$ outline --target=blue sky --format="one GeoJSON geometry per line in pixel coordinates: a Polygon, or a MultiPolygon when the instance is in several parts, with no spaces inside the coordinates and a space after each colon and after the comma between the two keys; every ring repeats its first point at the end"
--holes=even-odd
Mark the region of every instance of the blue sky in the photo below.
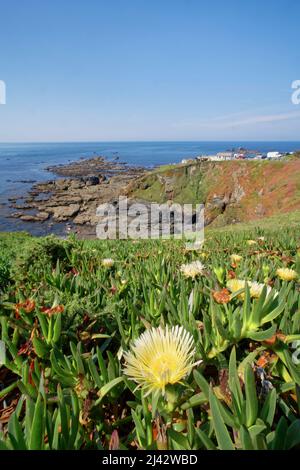
{"type": "Polygon", "coordinates": [[[300,2],[296,0],[225,0],[31,0],[0,0],[0,79],[5,81],[7,89],[7,105],[0,105],[0,141],[168,140],[300,140],[300,107],[291,103],[291,83],[300,78],[300,45],[299,30],[300,2]]]}

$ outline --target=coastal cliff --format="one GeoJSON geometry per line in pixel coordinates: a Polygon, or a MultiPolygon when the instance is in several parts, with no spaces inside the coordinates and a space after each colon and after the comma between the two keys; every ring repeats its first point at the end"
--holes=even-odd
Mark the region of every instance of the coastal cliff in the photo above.
{"type": "Polygon", "coordinates": [[[184,164],[162,166],[153,170],[131,167],[118,163],[108,163],[102,158],[96,158],[51,168],[49,170],[63,178],[55,179],[45,183],[35,184],[27,196],[20,200],[16,197],[9,202],[12,212],[11,217],[19,218],[24,222],[43,224],[48,224],[51,229],[53,223],[64,224],[80,235],[93,237],[98,220],[96,209],[101,204],[109,202],[117,203],[119,196],[127,196],[131,203],[136,201],[148,203],[163,203],[168,201],[183,204],[205,204],[205,224],[214,227],[222,227],[227,225],[266,219],[273,216],[288,214],[300,210],[300,158],[277,161],[245,161],[203,162],[195,161],[184,164]]]}
{"type": "Polygon", "coordinates": [[[289,161],[239,161],[217,162],[198,162],[189,164],[163,167],[130,182],[125,192],[128,197],[142,200],[160,202],[172,201],[180,203],[205,203],[205,213],[206,223],[215,226],[221,226],[234,223],[258,220],[280,214],[289,213],[300,209],[300,158],[289,161]]]}

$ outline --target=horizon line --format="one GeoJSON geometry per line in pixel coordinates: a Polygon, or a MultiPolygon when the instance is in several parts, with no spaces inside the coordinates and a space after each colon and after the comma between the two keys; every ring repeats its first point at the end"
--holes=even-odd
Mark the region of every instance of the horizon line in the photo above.
{"type": "Polygon", "coordinates": [[[286,139],[280,140],[273,140],[261,139],[257,140],[251,139],[245,139],[217,140],[198,140],[194,139],[184,140],[171,140],[166,140],[57,140],[49,141],[45,140],[19,141],[0,141],[0,145],[23,144],[77,144],[100,143],[191,143],[189,142],[198,143],[230,143],[234,142],[239,143],[247,142],[260,143],[264,142],[271,143],[300,143],[300,139],[298,140],[290,140],[286,139]]]}

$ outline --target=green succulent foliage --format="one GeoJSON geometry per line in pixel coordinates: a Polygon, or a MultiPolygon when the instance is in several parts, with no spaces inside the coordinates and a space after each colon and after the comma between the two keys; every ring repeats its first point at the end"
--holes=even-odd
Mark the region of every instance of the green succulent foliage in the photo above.
{"type": "Polygon", "coordinates": [[[47,400],[44,394],[39,393],[35,401],[28,396],[22,396],[17,408],[11,416],[8,425],[6,437],[0,435],[0,450],[10,450],[79,450],[84,443],[84,437],[80,431],[79,420],[80,407],[76,394],[72,393],[65,399],[61,389],[58,387],[57,405],[54,410],[52,404],[47,405],[47,400]],[[25,408],[24,416],[21,420],[21,411],[25,408]]]}
{"type": "Polygon", "coordinates": [[[0,340],[5,350],[0,367],[0,413],[10,413],[8,422],[1,427],[0,449],[182,449],[294,449],[299,447],[300,369],[295,357],[300,336],[300,301],[298,281],[286,282],[279,279],[275,272],[279,267],[288,266],[300,274],[300,257],[298,253],[298,227],[290,227],[279,231],[274,231],[209,232],[201,252],[187,252],[183,241],[79,241],[73,237],[65,241],[52,237],[37,239],[21,234],[0,235],[0,340]],[[193,335],[196,350],[194,371],[177,384],[167,389],[166,396],[144,394],[137,384],[123,375],[124,353],[146,328],[180,324],[193,335]],[[237,278],[272,285],[271,293],[266,286],[257,299],[252,298],[248,283],[225,303],[217,303],[214,293],[225,288],[232,269],[237,278]],[[199,259],[205,264],[205,274],[194,279],[184,277],[180,270],[181,265],[199,259]],[[239,253],[243,259],[234,269],[229,258],[232,253],[239,253]],[[102,258],[113,258],[116,263],[109,269],[102,266],[102,258]],[[246,244],[248,239],[258,240],[254,248],[246,244]],[[266,357],[266,364],[261,366],[259,360],[266,357]]]}
{"type": "Polygon", "coordinates": [[[216,443],[199,427],[196,431],[206,449],[217,448],[221,450],[232,450],[236,449],[251,450],[288,450],[300,446],[300,435],[296,436],[295,431],[300,428],[300,421],[295,414],[289,412],[286,416],[282,416],[275,426],[274,419],[280,398],[275,388],[271,389],[262,401],[257,393],[254,371],[248,362],[245,366],[243,379],[244,383],[243,390],[237,368],[235,348],[231,353],[229,365],[229,387],[231,395],[231,402],[229,406],[220,401],[216,396],[213,390],[199,372],[195,372],[195,378],[201,387],[210,406],[213,431],[216,443]]]}

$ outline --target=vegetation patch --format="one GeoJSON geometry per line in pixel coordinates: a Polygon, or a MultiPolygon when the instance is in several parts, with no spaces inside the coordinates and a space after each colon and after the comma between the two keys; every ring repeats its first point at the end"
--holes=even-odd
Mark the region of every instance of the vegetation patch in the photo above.
{"type": "Polygon", "coordinates": [[[278,232],[278,220],[272,217],[259,226],[236,224],[225,230],[207,229],[205,244],[197,251],[187,251],[184,241],[80,241],[72,237],[64,241],[51,236],[38,239],[21,234],[0,235],[2,269],[0,303],[0,337],[6,353],[0,369],[0,449],[282,449],[299,448],[300,438],[299,400],[300,374],[296,341],[300,340],[299,289],[300,264],[299,247],[300,214],[295,212],[292,217],[281,217],[282,229],[278,232]]]}

